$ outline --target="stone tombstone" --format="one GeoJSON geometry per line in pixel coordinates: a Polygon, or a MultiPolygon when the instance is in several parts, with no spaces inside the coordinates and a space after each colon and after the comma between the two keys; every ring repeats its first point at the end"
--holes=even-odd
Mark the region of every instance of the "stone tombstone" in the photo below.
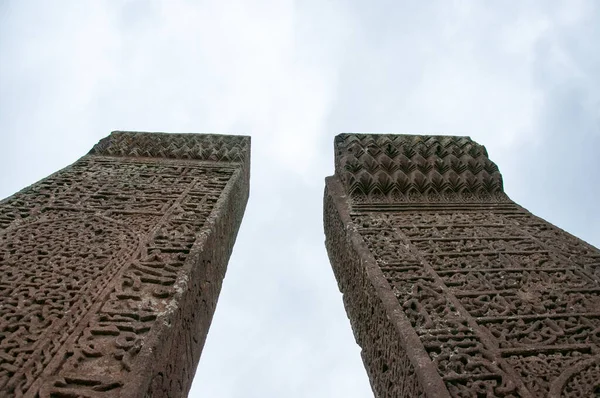
{"type": "Polygon", "coordinates": [[[504,193],[501,174],[483,147],[467,137],[357,134],[341,134],[335,138],[335,175],[327,178],[324,201],[324,221],[327,250],[357,342],[362,348],[362,356],[375,395],[380,398],[417,397],[600,397],[600,250],[535,216],[514,202],[504,193]]]}
{"type": "Polygon", "coordinates": [[[187,395],[215,308],[221,285],[249,194],[250,137],[240,136],[122,132],[115,132],[103,139],[86,155],[67,167],[0,202],[0,396],[52,398],[83,397],[183,397],[187,395]]]}

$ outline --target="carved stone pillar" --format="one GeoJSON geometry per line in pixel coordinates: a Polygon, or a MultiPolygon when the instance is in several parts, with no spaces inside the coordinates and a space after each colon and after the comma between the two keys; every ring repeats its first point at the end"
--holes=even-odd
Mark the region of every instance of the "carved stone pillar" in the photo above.
{"type": "Polygon", "coordinates": [[[489,160],[485,148],[467,137],[343,134],[335,138],[335,175],[327,178],[324,202],[324,219],[327,249],[372,386],[377,397],[591,397],[600,395],[600,251],[529,212],[508,198],[503,191],[502,178],[497,166],[489,160]]]}
{"type": "Polygon", "coordinates": [[[182,397],[188,392],[215,308],[221,285],[248,197],[250,149],[250,137],[214,135],[114,132],[75,163],[0,202],[0,397],[182,397]]]}

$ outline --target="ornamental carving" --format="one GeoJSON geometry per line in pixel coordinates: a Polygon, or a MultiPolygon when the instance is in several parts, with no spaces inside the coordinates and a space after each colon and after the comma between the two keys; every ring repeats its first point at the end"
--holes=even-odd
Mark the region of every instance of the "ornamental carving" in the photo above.
{"type": "Polygon", "coordinates": [[[495,164],[488,159],[485,148],[466,137],[342,134],[335,139],[335,175],[326,180],[324,218],[327,249],[357,341],[363,350],[363,359],[376,397],[600,397],[600,251],[530,213],[509,199],[502,190],[502,178],[495,164]]]}
{"type": "Polygon", "coordinates": [[[335,139],[335,159],[336,175],[354,202],[420,202],[424,200],[431,202],[452,200],[460,202],[467,201],[504,201],[502,178],[497,166],[489,160],[485,148],[466,137],[356,134],[340,134],[335,139]]]}
{"type": "Polygon", "coordinates": [[[248,196],[249,156],[249,137],[117,132],[102,140],[90,153],[66,168],[0,202],[0,272],[0,395],[8,397],[64,398],[69,397],[125,397],[182,396],[187,394],[215,307],[222,280],[248,196]]]}

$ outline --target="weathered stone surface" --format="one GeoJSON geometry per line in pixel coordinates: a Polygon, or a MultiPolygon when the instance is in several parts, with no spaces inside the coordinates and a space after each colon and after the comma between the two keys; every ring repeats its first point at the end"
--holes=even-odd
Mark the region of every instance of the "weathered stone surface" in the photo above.
{"type": "Polygon", "coordinates": [[[501,176],[495,164],[488,159],[485,148],[466,137],[342,134],[335,138],[335,175],[327,178],[324,202],[324,219],[327,249],[372,386],[377,397],[600,397],[600,251],[532,214],[509,199],[503,191],[501,176]]]}
{"type": "Polygon", "coordinates": [[[248,198],[250,149],[250,137],[213,135],[114,132],[75,163],[0,202],[0,396],[55,398],[78,397],[183,397],[188,392],[213,314],[228,261],[248,198]]]}

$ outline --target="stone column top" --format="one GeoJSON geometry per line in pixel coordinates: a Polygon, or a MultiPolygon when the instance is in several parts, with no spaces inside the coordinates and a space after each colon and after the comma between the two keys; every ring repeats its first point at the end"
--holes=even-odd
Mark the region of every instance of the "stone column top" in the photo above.
{"type": "Polygon", "coordinates": [[[496,164],[489,159],[485,147],[465,136],[415,135],[373,134],[345,134],[335,136],[335,172],[354,202],[370,202],[443,201],[460,201],[483,200],[503,201],[507,198],[503,190],[502,176],[496,164]]]}
{"type": "Polygon", "coordinates": [[[234,162],[248,164],[250,156],[250,137],[237,135],[203,134],[182,133],[176,134],[156,132],[113,131],[109,136],[102,139],[90,150],[89,155],[128,157],[139,157],[185,159],[191,159],[203,161],[234,162]]]}
{"type": "Polygon", "coordinates": [[[105,397],[138,398],[187,396],[216,306],[223,279],[249,196],[250,138],[241,136],[128,132],[116,131],[93,147],[89,153],[65,168],[0,202],[0,272],[2,279],[0,290],[0,397],[12,398],[105,397]]]}

